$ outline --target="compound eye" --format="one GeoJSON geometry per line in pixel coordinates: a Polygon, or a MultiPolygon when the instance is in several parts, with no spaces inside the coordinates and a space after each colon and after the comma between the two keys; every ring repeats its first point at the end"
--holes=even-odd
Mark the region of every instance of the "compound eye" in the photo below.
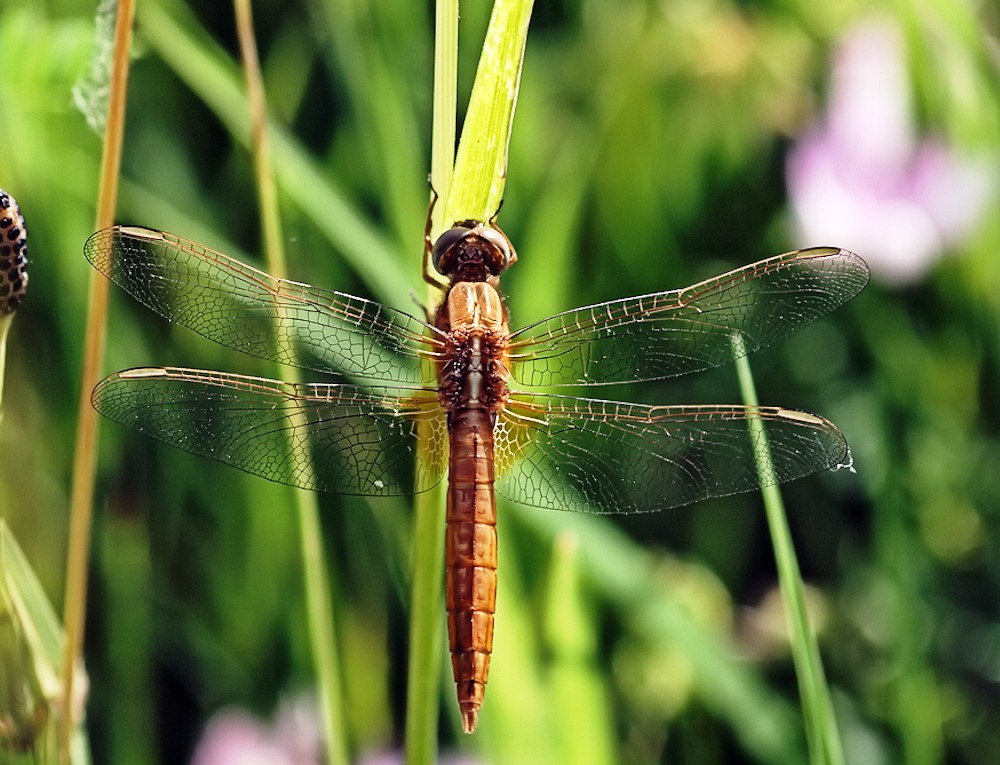
{"type": "Polygon", "coordinates": [[[498,275],[508,268],[516,259],[511,244],[505,235],[499,231],[492,228],[480,227],[476,233],[491,245],[493,249],[500,257],[491,259],[489,270],[494,276],[498,275]]]}
{"type": "Polygon", "coordinates": [[[437,240],[432,249],[432,263],[434,268],[443,275],[448,276],[450,268],[447,256],[455,246],[471,232],[472,226],[458,224],[443,233],[437,240]]]}

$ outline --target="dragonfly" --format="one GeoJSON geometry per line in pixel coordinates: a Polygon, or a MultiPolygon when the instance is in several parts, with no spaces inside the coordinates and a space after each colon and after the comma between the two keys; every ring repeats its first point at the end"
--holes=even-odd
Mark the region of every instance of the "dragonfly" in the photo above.
{"type": "Polygon", "coordinates": [[[337,376],[338,382],[292,382],[223,372],[171,367],[145,367],[115,372],[95,386],[92,399],[100,414],[161,441],[279,483],[343,495],[386,496],[427,492],[447,475],[445,584],[450,649],[463,730],[474,732],[485,692],[491,659],[497,582],[496,493],[525,506],[592,513],[623,514],[660,510],[782,482],[843,464],[848,455],[847,441],[834,424],[818,415],[779,407],[724,405],[657,406],[567,395],[560,388],[602,386],[663,379],[720,366],[746,353],[770,346],[850,300],[868,284],[869,270],[860,256],[838,248],[802,249],[757,262],[691,286],[575,308],[512,332],[498,280],[518,255],[495,221],[458,221],[434,241],[425,233],[425,258],[447,284],[440,307],[423,318],[366,299],[274,276],[179,236],[147,228],[119,226],[96,232],[85,245],[85,255],[95,268],[160,316],[247,355],[337,376]]]}

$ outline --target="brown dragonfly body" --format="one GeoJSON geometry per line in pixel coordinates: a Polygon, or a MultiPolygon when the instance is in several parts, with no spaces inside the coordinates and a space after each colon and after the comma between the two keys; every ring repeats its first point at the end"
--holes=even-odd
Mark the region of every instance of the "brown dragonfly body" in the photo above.
{"type": "Polygon", "coordinates": [[[436,326],[445,334],[445,351],[439,365],[440,399],[448,413],[449,457],[446,528],[446,594],[449,640],[453,669],[464,731],[473,732],[485,691],[492,646],[497,580],[496,502],[494,492],[494,432],[497,419],[508,400],[508,369],[507,340],[509,333],[506,310],[497,288],[490,282],[511,260],[509,243],[470,221],[454,243],[445,242],[453,252],[435,250],[435,264],[454,279],[438,312],[436,326]]]}
{"type": "Polygon", "coordinates": [[[333,493],[378,496],[410,494],[432,488],[447,472],[446,586],[450,648],[464,730],[473,731],[483,699],[491,656],[497,580],[496,493],[535,507],[602,513],[632,513],[664,509],[793,479],[846,462],[848,446],[836,426],[819,416],[784,408],[713,405],[655,406],[528,391],[533,388],[604,385],[667,378],[713,367],[774,343],[854,297],[868,282],[868,269],[857,255],[830,247],[778,255],[689,287],[576,308],[511,333],[499,288],[499,274],[517,258],[507,238],[492,224],[465,220],[427,244],[435,268],[450,280],[443,303],[429,323],[361,298],[274,277],[190,241],[151,229],[116,227],[95,233],[84,249],[94,266],[154,311],[221,344],[261,358],[363,380],[367,384],[286,382],[213,371],[160,367],[125,370],[107,377],[94,389],[93,402],[104,415],[165,442],[281,483],[333,493]]]}

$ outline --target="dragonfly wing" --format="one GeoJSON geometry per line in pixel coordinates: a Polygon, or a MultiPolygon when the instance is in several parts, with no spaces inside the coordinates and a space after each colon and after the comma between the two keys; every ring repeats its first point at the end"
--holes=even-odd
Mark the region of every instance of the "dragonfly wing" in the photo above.
{"type": "Polygon", "coordinates": [[[143,368],[115,373],[96,385],[92,397],[95,407],[104,415],[135,430],[192,453],[217,460],[270,480],[310,490],[353,495],[384,496],[414,493],[428,489],[439,481],[447,463],[447,435],[445,422],[435,391],[418,389],[399,390],[324,384],[299,384],[211,371],[171,368],[143,368]],[[418,445],[426,459],[416,460],[418,445]]]}
{"type": "Polygon", "coordinates": [[[227,256],[171,234],[143,228],[118,226],[94,233],[85,245],[85,257],[102,273],[149,308],[168,319],[226,346],[254,356],[324,372],[418,385],[433,380],[432,366],[420,363],[437,342],[427,335],[435,330],[411,316],[372,301],[271,276],[227,256]]]}
{"type": "Polygon", "coordinates": [[[843,249],[817,248],[779,255],[680,290],[669,291],[603,303],[558,314],[513,334],[510,345],[513,377],[525,386],[598,385],[667,378],[724,364],[743,354],[771,345],[851,299],[866,286],[870,275],[863,259],[843,249]],[[740,351],[734,352],[734,336],[742,341],[740,351]]]}
{"type": "Polygon", "coordinates": [[[597,513],[638,513],[680,506],[711,497],[720,497],[798,478],[845,463],[848,452],[845,438],[833,424],[819,416],[782,408],[730,406],[652,406],[555,396],[518,396],[512,401],[499,418],[496,439],[498,492],[513,500],[538,507],[597,513]]]}

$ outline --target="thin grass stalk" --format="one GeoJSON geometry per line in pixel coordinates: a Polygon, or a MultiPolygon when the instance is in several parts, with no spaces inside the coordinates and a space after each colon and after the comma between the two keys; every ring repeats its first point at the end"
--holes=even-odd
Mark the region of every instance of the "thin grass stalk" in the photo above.
{"type": "Polygon", "coordinates": [[[0,422],[2,422],[3,414],[3,397],[5,374],[6,355],[8,334],[13,321],[13,313],[0,315],[0,422]]]}
{"type": "MultiPolygon", "coordinates": [[[[74,455],[65,595],[63,619],[66,635],[62,672],[62,697],[59,712],[58,754],[60,762],[69,762],[70,743],[75,721],[73,717],[74,679],[82,649],[83,630],[86,616],[86,596],[96,468],[98,417],[90,402],[91,390],[97,381],[103,359],[109,287],[107,279],[92,270],[90,280],[84,354],[78,410],[78,425],[74,455]]],[[[134,10],[134,0],[119,0],[117,11],[107,117],[103,146],[96,229],[113,225],[117,202],[134,10]]]]}
{"type": "MultiPolygon", "coordinates": [[[[456,134],[459,0],[439,0],[436,5],[435,30],[431,172],[435,191],[445,199],[450,195],[454,168],[456,134]]],[[[445,210],[443,205],[434,207],[434,225],[436,231],[443,231],[445,210]]]]}
{"type": "MultiPolygon", "coordinates": [[[[445,496],[443,483],[434,489],[418,494],[414,502],[414,515],[411,602],[405,731],[406,761],[408,765],[431,765],[436,759],[436,734],[441,693],[443,602],[442,581],[445,541],[445,496]]],[[[458,0],[439,0],[436,4],[435,27],[431,173],[432,193],[440,195],[433,209],[432,236],[444,229],[444,200],[450,193],[454,161],[457,101],[458,31],[458,0]]],[[[430,310],[436,308],[443,295],[442,290],[428,283],[427,304],[430,310]]],[[[426,431],[431,423],[420,422],[420,442],[428,442],[426,431]]],[[[434,273],[426,253],[422,265],[425,273],[434,273]]],[[[436,456],[418,452],[417,460],[432,460],[436,456]]]]}
{"type": "MultiPolygon", "coordinates": [[[[762,486],[762,496],[777,566],[780,590],[791,633],[790,638],[791,651],[799,685],[810,762],[816,765],[844,765],[844,755],[815,633],[810,622],[806,605],[804,587],[791,536],[780,490],[777,484],[765,426],[761,419],[749,419],[751,440],[756,444],[755,457],[762,486]]],[[[747,406],[758,407],[758,400],[745,348],[741,336],[733,335],[733,342],[737,371],[743,401],[747,406]]]]}
{"type": "MultiPolygon", "coordinates": [[[[292,489],[298,513],[310,643],[318,681],[322,723],[326,745],[326,761],[328,765],[347,765],[348,761],[339,667],[333,613],[316,495],[308,490],[292,489]]],[[[265,92],[254,35],[250,0],[234,0],[238,35],[247,88],[251,123],[251,147],[260,206],[265,255],[269,272],[284,278],[287,272],[277,192],[268,140],[265,92]]],[[[300,375],[294,368],[283,371],[287,380],[298,383],[300,375]]],[[[304,459],[300,469],[311,472],[313,466],[304,459]]]]}

